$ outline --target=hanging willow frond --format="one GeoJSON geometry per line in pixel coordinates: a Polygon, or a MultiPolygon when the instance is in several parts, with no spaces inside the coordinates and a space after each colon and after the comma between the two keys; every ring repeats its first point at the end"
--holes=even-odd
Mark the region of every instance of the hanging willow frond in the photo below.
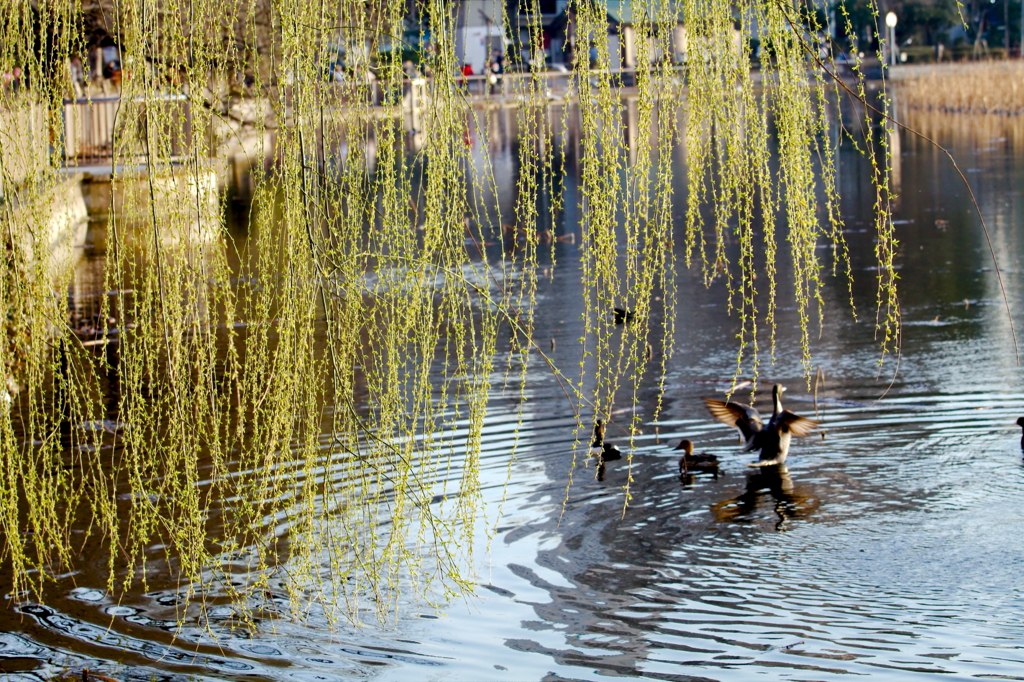
{"type": "MultiPolygon", "coordinates": [[[[737,370],[759,371],[761,348],[776,348],[779,260],[790,260],[807,376],[813,328],[823,318],[821,243],[845,260],[834,174],[836,94],[808,46],[822,28],[805,23],[802,5],[784,0],[642,0],[614,5],[629,14],[615,27],[603,0],[572,0],[565,13],[571,74],[554,74],[543,64],[544,36],[539,3],[356,0],[11,0],[0,15],[2,229],[3,403],[0,407],[0,553],[19,594],[39,594],[46,581],[77,560],[70,529],[84,527],[108,558],[111,593],[170,574],[192,602],[219,586],[248,618],[270,585],[288,590],[297,613],[315,601],[333,618],[356,618],[367,605],[387,620],[404,588],[440,601],[469,588],[474,532],[483,517],[479,449],[491,392],[512,388],[525,402],[531,357],[555,374],[584,434],[592,417],[610,418],[616,403],[633,401],[651,366],[662,383],[673,354],[679,262],[699,270],[707,285],[722,277],[737,326],[737,370]],[[571,207],[579,212],[579,248],[585,310],[579,369],[571,378],[542,354],[532,335],[541,258],[554,268],[556,229],[571,207]],[[73,166],[89,130],[109,135],[99,153],[109,181],[107,199],[92,202],[93,230],[105,238],[103,283],[76,282],[64,242],[83,210],[73,166]],[[465,12],[480,11],[531,58],[496,84],[467,84],[460,73],[465,12]],[[502,187],[486,140],[493,103],[514,107],[516,169],[513,188],[502,187]],[[225,177],[247,177],[251,198],[241,230],[226,223],[225,177]],[[563,181],[569,157],[580,166],[579,206],[566,206],[563,181]],[[121,69],[95,60],[116,45],[121,69]],[[112,78],[79,82],[75,70],[103,72],[112,78]],[[755,34],[762,47],[760,70],[751,71],[755,34]],[[685,154],[685,189],[674,175],[685,154]],[[505,242],[500,258],[486,243],[505,242]]],[[[859,144],[871,158],[877,195],[879,326],[887,350],[898,332],[885,140],[870,132],[859,144]]]]}

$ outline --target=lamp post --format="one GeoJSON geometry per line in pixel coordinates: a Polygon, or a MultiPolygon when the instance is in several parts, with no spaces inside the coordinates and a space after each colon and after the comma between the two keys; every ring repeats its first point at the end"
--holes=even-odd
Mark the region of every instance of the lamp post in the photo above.
{"type": "Polygon", "coordinates": [[[1004,59],[1010,59],[1010,45],[1009,14],[1009,0],[1004,0],[1003,4],[1004,6],[1004,36],[1003,40],[1004,44],[1004,59]]]}
{"type": "Polygon", "coordinates": [[[885,21],[888,28],[889,58],[890,65],[896,65],[898,62],[898,57],[895,36],[895,28],[898,20],[896,14],[891,11],[886,14],[885,21]]]}

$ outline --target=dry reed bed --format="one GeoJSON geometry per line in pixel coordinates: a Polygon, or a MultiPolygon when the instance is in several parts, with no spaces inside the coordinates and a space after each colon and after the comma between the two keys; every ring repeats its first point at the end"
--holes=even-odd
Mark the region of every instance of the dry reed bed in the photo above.
{"type": "Polygon", "coordinates": [[[900,83],[897,94],[901,104],[915,108],[961,113],[1016,115],[1024,113],[1024,61],[989,61],[937,66],[927,72],[924,76],[900,83]]]}

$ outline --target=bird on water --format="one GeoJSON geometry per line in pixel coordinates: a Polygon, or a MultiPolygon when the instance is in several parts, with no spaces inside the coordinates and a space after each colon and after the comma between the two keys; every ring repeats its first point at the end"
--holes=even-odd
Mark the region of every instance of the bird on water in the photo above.
{"type": "MultiPolygon", "coordinates": [[[[1020,417],[1016,422],[1016,424],[1024,429],[1024,417],[1020,417]]],[[[1022,434],[1021,443],[1021,447],[1023,451],[1024,449],[1024,434],[1022,434]]]]}
{"type": "Polygon", "coordinates": [[[613,308],[614,321],[616,325],[620,325],[632,322],[635,315],[634,311],[621,308],[613,308]]]}
{"type": "Polygon", "coordinates": [[[787,456],[792,436],[802,437],[810,434],[818,426],[819,422],[798,415],[782,407],[781,395],[785,388],[779,384],[773,386],[773,414],[766,425],[755,408],[731,402],[725,402],[710,398],[703,399],[711,414],[721,422],[738,429],[744,440],[744,451],[760,450],[759,461],[748,466],[770,466],[783,464],[787,456]]]}
{"type": "Polygon", "coordinates": [[[681,475],[686,474],[692,471],[708,472],[717,474],[719,466],[718,458],[715,455],[707,453],[693,453],[693,443],[688,439],[682,439],[674,450],[682,450],[683,454],[679,462],[679,470],[681,475]]]}
{"type": "Polygon", "coordinates": [[[612,461],[622,459],[621,451],[615,445],[605,442],[604,438],[606,426],[604,420],[598,419],[595,424],[593,432],[593,438],[590,449],[590,456],[599,457],[602,462],[612,461]]]}
{"type": "Polygon", "coordinates": [[[593,432],[593,439],[590,448],[590,456],[598,459],[597,478],[600,482],[605,480],[606,466],[606,462],[622,459],[621,452],[618,447],[604,441],[605,429],[605,423],[602,419],[598,419],[595,424],[593,432]]]}

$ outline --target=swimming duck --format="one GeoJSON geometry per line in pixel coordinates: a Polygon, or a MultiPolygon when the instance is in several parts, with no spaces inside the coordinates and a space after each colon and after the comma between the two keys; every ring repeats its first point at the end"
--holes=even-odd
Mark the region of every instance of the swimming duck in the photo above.
{"type": "Polygon", "coordinates": [[[617,325],[621,325],[632,322],[635,315],[634,311],[621,308],[613,308],[614,322],[617,325]]]}
{"type": "Polygon", "coordinates": [[[590,449],[590,456],[596,457],[601,456],[604,442],[605,424],[604,419],[597,419],[593,428],[593,437],[590,449]]]}
{"type": "Polygon", "coordinates": [[[682,439],[674,450],[683,450],[683,455],[679,461],[679,468],[681,475],[690,471],[700,471],[713,472],[717,473],[719,465],[718,459],[715,455],[707,453],[693,453],[693,443],[688,439],[682,439]]]}
{"type": "MultiPolygon", "coordinates": [[[[1024,417],[1020,417],[1016,422],[1016,424],[1024,429],[1024,417]]],[[[1024,434],[1022,434],[1021,443],[1021,447],[1023,451],[1024,449],[1024,434]]]]}
{"type": "Polygon", "coordinates": [[[781,395],[785,388],[777,383],[773,388],[773,414],[767,425],[763,424],[761,417],[755,408],[708,398],[703,399],[712,415],[721,422],[739,429],[745,441],[743,451],[760,450],[759,461],[748,466],[772,466],[782,464],[786,459],[792,436],[807,436],[818,426],[818,422],[798,415],[782,407],[781,395]]]}
{"type": "Polygon", "coordinates": [[[604,442],[605,428],[605,423],[603,419],[598,419],[595,424],[593,434],[593,440],[590,447],[590,455],[594,457],[599,457],[601,462],[614,461],[622,458],[621,451],[615,445],[604,442]]]}
{"type": "Polygon", "coordinates": [[[571,233],[553,237],[551,230],[545,230],[538,233],[538,239],[540,244],[550,244],[553,238],[556,242],[570,243],[575,243],[575,234],[571,233]]]}
{"type": "Polygon", "coordinates": [[[618,460],[622,458],[622,454],[618,447],[604,441],[605,428],[605,424],[604,420],[598,419],[595,424],[593,434],[593,439],[590,448],[590,456],[597,458],[598,464],[596,473],[598,481],[605,481],[606,462],[618,460]]]}

